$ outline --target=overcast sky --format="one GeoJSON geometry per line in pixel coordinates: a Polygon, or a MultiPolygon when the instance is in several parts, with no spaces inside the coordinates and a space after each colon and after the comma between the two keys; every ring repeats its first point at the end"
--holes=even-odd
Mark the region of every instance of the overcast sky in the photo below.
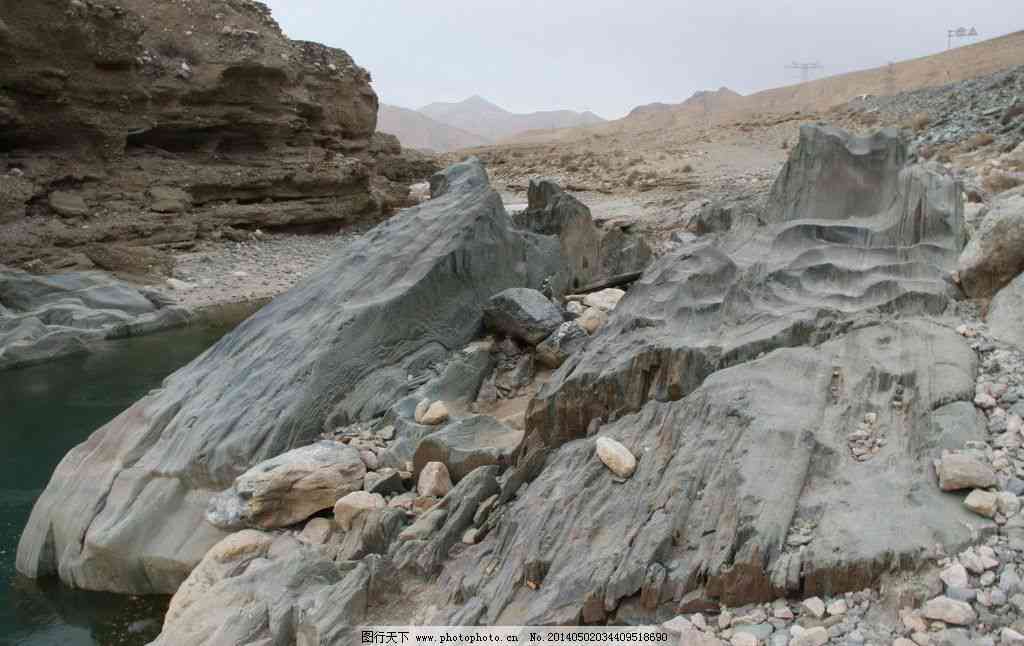
{"type": "Polygon", "coordinates": [[[984,39],[1024,28],[1023,0],[653,0],[333,0],[267,0],[278,20],[291,38],[317,41],[344,49],[373,74],[375,89],[384,102],[415,108],[434,101],[455,101],[477,93],[507,109],[522,112],[546,109],[592,110],[606,118],[620,118],[634,106],[657,101],[680,102],[699,90],[728,86],[742,94],[799,81],[799,72],[784,69],[787,63],[819,60],[830,75],[938,52],[945,49],[947,28],[975,25],[984,39]]]}

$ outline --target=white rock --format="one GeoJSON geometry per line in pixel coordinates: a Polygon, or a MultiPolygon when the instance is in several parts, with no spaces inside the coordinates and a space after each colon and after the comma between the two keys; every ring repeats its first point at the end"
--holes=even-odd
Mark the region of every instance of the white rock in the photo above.
{"type": "Polygon", "coordinates": [[[613,473],[622,478],[628,478],[635,472],[637,461],[633,454],[623,445],[614,439],[602,436],[597,438],[596,445],[596,452],[598,457],[613,473]]]}
{"type": "Polygon", "coordinates": [[[819,619],[824,616],[826,609],[824,602],[820,598],[815,596],[807,599],[803,601],[802,606],[806,612],[819,619]]]}
{"type": "Polygon", "coordinates": [[[922,610],[922,615],[926,618],[954,625],[970,625],[976,621],[977,616],[970,604],[943,596],[928,601],[922,610]]]}
{"type": "Polygon", "coordinates": [[[936,471],[939,479],[940,487],[943,491],[952,491],[970,488],[985,488],[993,486],[997,483],[996,475],[991,466],[978,457],[963,453],[951,453],[943,456],[936,464],[936,471]]]}
{"type": "Polygon", "coordinates": [[[580,303],[576,301],[569,301],[566,306],[566,311],[570,314],[577,317],[583,314],[586,308],[580,303]]]}
{"type": "Polygon", "coordinates": [[[807,629],[799,635],[795,636],[789,646],[822,646],[828,642],[829,636],[827,629],[820,626],[807,629]]]}
{"type": "Polygon", "coordinates": [[[964,588],[968,586],[969,582],[969,576],[964,566],[959,563],[953,563],[940,573],[940,578],[947,587],[964,588]]]}
{"type": "Polygon", "coordinates": [[[196,285],[185,281],[173,278],[168,278],[165,283],[172,289],[179,291],[188,291],[196,288],[196,285]]]}
{"type": "Polygon", "coordinates": [[[671,635],[679,635],[686,629],[692,628],[693,624],[682,615],[679,615],[674,618],[662,624],[662,628],[671,635]]]}
{"type": "Polygon", "coordinates": [[[380,494],[373,494],[363,491],[355,491],[338,500],[334,507],[335,523],[345,531],[351,529],[353,521],[360,515],[368,511],[386,507],[386,502],[380,494]]]}
{"type": "Polygon", "coordinates": [[[585,306],[599,309],[608,312],[613,310],[624,296],[626,291],[614,288],[608,288],[600,291],[588,294],[584,297],[583,302],[585,306]]]}
{"type": "Polygon", "coordinates": [[[826,609],[828,614],[832,616],[838,616],[845,615],[848,611],[848,607],[845,599],[839,598],[828,604],[826,609]]]}
{"type": "Polygon", "coordinates": [[[605,312],[596,308],[588,308],[577,320],[578,324],[590,334],[593,334],[607,322],[608,314],[605,312]]]}
{"type": "Polygon", "coordinates": [[[1007,627],[1000,632],[1000,643],[1004,646],[1024,646],[1024,635],[1011,628],[1007,627]]]}
{"type": "Polygon", "coordinates": [[[983,409],[990,409],[995,408],[997,403],[994,397],[986,393],[978,393],[974,400],[975,405],[983,409]]]}
{"type": "Polygon", "coordinates": [[[439,425],[447,421],[449,417],[449,412],[443,401],[436,401],[432,403],[428,403],[425,399],[418,404],[415,413],[415,421],[419,424],[431,426],[439,425]]]}
{"type": "Polygon", "coordinates": [[[1021,504],[1019,498],[1014,494],[1008,491],[1004,491],[997,494],[997,506],[1000,513],[1008,517],[1015,515],[1020,511],[1021,504]]]}
{"type": "Polygon", "coordinates": [[[741,632],[733,635],[731,638],[729,643],[733,646],[758,646],[758,641],[757,637],[749,633],[741,632]]]}
{"type": "Polygon", "coordinates": [[[453,485],[447,468],[442,462],[429,462],[424,467],[419,476],[417,484],[417,491],[421,497],[443,497],[451,491],[453,485]]]}
{"type": "Polygon", "coordinates": [[[996,494],[979,489],[974,489],[967,497],[964,502],[965,506],[974,512],[985,517],[990,518],[994,517],[997,511],[998,498],[996,494]]]}

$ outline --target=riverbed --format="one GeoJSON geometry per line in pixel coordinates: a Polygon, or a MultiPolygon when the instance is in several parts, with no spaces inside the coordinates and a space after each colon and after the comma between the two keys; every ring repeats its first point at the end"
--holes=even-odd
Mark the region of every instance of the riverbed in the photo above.
{"type": "Polygon", "coordinates": [[[146,644],[158,634],[168,597],[138,597],[90,593],[66,589],[55,580],[31,581],[16,574],[14,564],[18,540],[34,503],[67,451],[152,389],[159,387],[164,378],[203,352],[234,326],[234,321],[223,320],[141,337],[105,343],[94,352],[24,369],[0,372],[0,497],[0,644],[26,646],[133,646],[146,644]]]}

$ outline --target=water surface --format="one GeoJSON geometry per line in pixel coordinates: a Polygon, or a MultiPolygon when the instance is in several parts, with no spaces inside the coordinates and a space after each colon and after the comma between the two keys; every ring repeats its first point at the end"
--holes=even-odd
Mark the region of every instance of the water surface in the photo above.
{"type": "Polygon", "coordinates": [[[148,336],[106,343],[95,353],[12,371],[0,371],[0,539],[0,644],[31,646],[134,646],[148,643],[158,634],[167,597],[132,597],[67,590],[55,580],[31,581],[16,574],[14,563],[18,540],[34,503],[65,453],[153,388],[157,388],[167,375],[196,357],[230,329],[231,324],[193,326],[148,336]]]}

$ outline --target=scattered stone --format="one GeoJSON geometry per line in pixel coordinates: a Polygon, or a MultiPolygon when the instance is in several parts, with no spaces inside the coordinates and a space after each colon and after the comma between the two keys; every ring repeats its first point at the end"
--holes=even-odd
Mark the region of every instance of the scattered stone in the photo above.
{"type": "Polygon", "coordinates": [[[607,322],[609,315],[605,312],[596,308],[589,308],[575,321],[589,334],[593,334],[607,322]]]}
{"type": "Polygon", "coordinates": [[[611,312],[625,295],[625,291],[615,288],[608,288],[600,291],[587,294],[583,299],[583,306],[590,308],[596,308],[605,312],[611,312]]]}
{"type": "Polygon", "coordinates": [[[790,642],[790,646],[822,646],[829,641],[829,634],[827,629],[820,626],[805,629],[801,634],[794,636],[790,642]]]}
{"type": "Polygon", "coordinates": [[[969,488],[987,488],[997,485],[997,480],[995,471],[979,457],[963,453],[947,453],[939,460],[936,469],[939,480],[940,488],[944,491],[952,491],[969,488]]]}
{"type": "Polygon", "coordinates": [[[425,465],[420,473],[417,484],[417,491],[421,497],[443,497],[449,493],[453,486],[447,467],[442,462],[430,462],[425,465]]]}
{"type": "Polygon", "coordinates": [[[333,525],[329,519],[317,517],[309,520],[298,537],[301,541],[314,545],[321,545],[328,542],[333,532],[333,525]]]}
{"type": "Polygon", "coordinates": [[[599,459],[618,477],[626,479],[632,476],[637,466],[636,458],[626,447],[614,439],[602,436],[596,439],[596,452],[599,459]]]}
{"type": "Polygon", "coordinates": [[[970,625],[976,621],[977,615],[971,606],[966,602],[954,600],[944,596],[940,596],[927,602],[922,609],[922,615],[926,618],[954,625],[970,625]]]}
{"type": "Polygon", "coordinates": [[[940,574],[940,578],[947,587],[960,588],[964,588],[968,586],[969,578],[967,571],[960,563],[953,563],[943,570],[940,574]]]}
{"type": "Polygon", "coordinates": [[[442,424],[448,420],[449,416],[449,412],[447,407],[444,402],[438,401],[429,403],[425,400],[418,403],[415,413],[415,421],[420,424],[430,426],[434,426],[442,424]]]}
{"type": "Polygon", "coordinates": [[[562,324],[546,339],[536,347],[536,357],[543,365],[554,369],[560,367],[569,356],[584,346],[588,336],[588,332],[575,321],[569,321],[562,324]]]}
{"type": "Polygon", "coordinates": [[[63,191],[54,191],[49,194],[48,201],[50,207],[54,212],[63,217],[84,217],[90,215],[90,209],[80,194],[63,191]]]}
{"type": "Polygon", "coordinates": [[[342,529],[348,531],[356,517],[368,511],[383,508],[387,506],[383,496],[365,491],[356,491],[345,496],[337,501],[334,507],[335,523],[342,529]]]}
{"type": "Polygon", "coordinates": [[[998,499],[996,495],[990,492],[978,489],[974,489],[967,497],[964,502],[965,506],[980,515],[990,518],[994,517],[997,511],[998,499]]]}
{"type": "Polygon", "coordinates": [[[825,615],[826,607],[824,603],[820,598],[815,596],[804,600],[802,603],[802,608],[808,613],[816,619],[820,619],[825,615]]]}

